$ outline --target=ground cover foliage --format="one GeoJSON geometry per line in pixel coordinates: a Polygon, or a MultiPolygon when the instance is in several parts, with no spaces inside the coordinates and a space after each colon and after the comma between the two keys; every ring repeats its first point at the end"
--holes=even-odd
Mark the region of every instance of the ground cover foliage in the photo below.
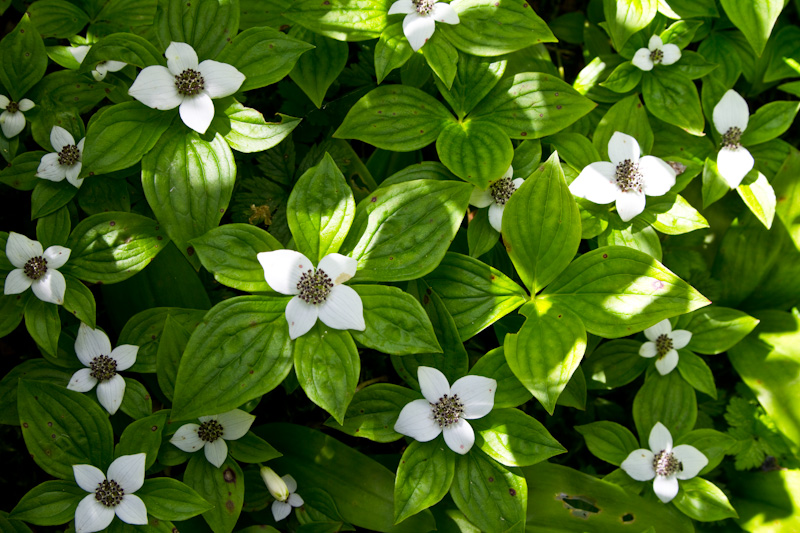
{"type": "Polygon", "coordinates": [[[590,532],[794,531],[800,527],[800,403],[795,392],[800,368],[800,156],[795,118],[800,106],[800,3],[796,0],[540,0],[0,0],[1,199],[0,414],[6,497],[0,511],[2,531],[181,531],[590,532]]]}

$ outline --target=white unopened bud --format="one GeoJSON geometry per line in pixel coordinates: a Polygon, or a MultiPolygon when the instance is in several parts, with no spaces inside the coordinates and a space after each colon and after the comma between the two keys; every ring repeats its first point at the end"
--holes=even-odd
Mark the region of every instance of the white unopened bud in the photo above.
{"type": "Polygon", "coordinates": [[[284,502],[289,498],[290,492],[284,480],[275,473],[270,467],[262,466],[260,470],[260,474],[270,493],[276,500],[284,502]]]}

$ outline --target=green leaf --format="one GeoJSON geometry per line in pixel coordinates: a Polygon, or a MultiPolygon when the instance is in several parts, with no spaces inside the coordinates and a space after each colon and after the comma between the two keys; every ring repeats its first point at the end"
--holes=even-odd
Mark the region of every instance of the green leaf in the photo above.
{"type": "Polygon", "coordinates": [[[230,455],[239,462],[252,463],[259,463],[268,461],[281,456],[282,454],[276,450],[267,442],[252,432],[248,432],[246,435],[238,439],[229,441],[227,443],[230,455]]]}
{"type": "MultiPolygon", "coordinates": [[[[300,56],[296,64],[289,74],[291,78],[311,100],[317,108],[320,108],[329,88],[343,70],[347,62],[349,48],[347,44],[312,32],[299,26],[294,26],[290,31],[290,36],[308,43],[315,48],[300,56]]],[[[284,55],[274,56],[285,61],[284,55]]]]}
{"type": "Polygon", "coordinates": [[[622,340],[615,340],[601,344],[597,349],[584,359],[582,366],[588,380],[587,387],[591,389],[603,389],[610,390],[628,384],[638,377],[649,365],[648,359],[641,357],[639,353],[642,343],[638,341],[624,339],[622,340]]]}
{"type": "Polygon", "coordinates": [[[347,331],[331,329],[317,321],[316,325],[307,333],[295,340],[294,355],[294,365],[298,381],[310,400],[327,411],[341,424],[348,406],[355,392],[360,372],[360,360],[355,344],[347,331]]]}
{"type": "Polygon", "coordinates": [[[680,195],[669,193],[658,197],[651,197],[645,210],[639,218],[650,224],[659,232],[669,235],[678,235],[709,227],[707,220],[690,204],[680,195]]]}
{"type": "Polygon", "coordinates": [[[475,445],[490,457],[506,466],[530,466],[567,451],[552,436],[542,424],[532,417],[517,409],[499,409],[495,407],[491,412],[484,417],[470,422],[476,433],[475,445]]]}
{"type": "Polygon", "coordinates": [[[48,474],[61,479],[73,479],[72,465],[79,464],[96,465],[103,469],[111,462],[113,450],[113,434],[107,413],[93,400],[81,393],[70,391],[61,386],[43,382],[20,380],[18,391],[18,406],[23,435],[28,451],[35,462],[48,474]]]}
{"type": "Polygon", "coordinates": [[[194,490],[176,479],[163,477],[148,480],[136,493],[145,504],[148,514],[160,520],[185,520],[212,509],[213,505],[207,501],[194,490]]]}
{"type": "Polygon", "coordinates": [[[462,341],[470,338],[524,303],[528,298],[524,290],[501,272],[475,259],[459,254],[449,252],[445,256],[438,268],[424,278],[441,298],[454,320],[462,341]]]}
{"type": "Polygon", "coordinates": [[[456,73],[459,56],[458,50],[439,32],[432,35],[420,50],[429,66],[439,80],[448,88],[452,86],[456,73]]]}
{"type": "Polygon", "coordinates": [[[68,38],[80,32],[89,21],[88,15],[78,7],[71,3],[64,0],[37,0],[28,7],[27,13],[36,28],[43,38],[53,37],[58,38],[68,38]]]}
{"type": "Polygon", "coordinates": [[[71,249],[70,259],[61,270],[87,282],[115,283],[129,278],[149,264],[152,259],[169,243],[169,239],[154,220],[134,213],[110,212],[90,216],[79,223],[73,230],[66,246],[71,249]]]}
{"type": "Polygon", "coordinates": [[[301,119],[278,113],[281,122],[266,122],[262,113],[254,109],[244,106],[234,99],[232,104],[225,109],[224,113],[231,124],[226,124],[217,116],[211,126],[221,132],[225,132],[223,136],[230,147],[240,152],[249,153],[264,151],[274,147],[289,135],[300,123],[301,119]]]}
{"type": "Polygon", "coordinates": [[[209,311],[201,325],[193,332],[181,361],[175,385],[172,420],[186,420],[205,415],[229,411],[272,390],[284,379],[291,369],[291,345],[284,311],[289,298],[253,296],[241,296],[222,301],[209,311]],[[219,391],[212,395],[207,392],[212,390],[219,391]]]}
{"type": "Polygon", "coordinates": [[[340,424],[331,419],[327,420],[326,425],[352,436],[361,437],[377,442],[392,442],[400,439],[404,436],[396,432],[393,428],[403,407],[410,402],[420,398],[420,394],[412,389],[392,384],[379,383],[364,388],[357,391],[351,401],[344,416],[344,422],[340,424]]]}
{"type": "Polygon", "coordinates": [[[617,423],[609,421],[599,421],[575,427],[576,430],[583,436],[590,451],[595,456],[616,466],[620,465],[628,456],[632,452],[639,448],[638,440],[627,428],[617,423]]]}
{"type": "Polygon", "coordinates": [[[707,61],[701,54],[688,50],[684,50],[681,54],[681,59],[671,68],[676,72],[682,74],[691,80],[702,78],[718,67],[718,63],[707,61]]]}
{"type": "MultiPolygon", "coordinates": [[[[214,507],[201,514],[212,530],[218,533],[232,533],[243,507],[245,490],[244,474],[238,464],[230,457],[218,468],[210,464],[203,454],[195,453],[190,459],[183,477],[183,482],[208,504],[214,507]]],[[[188,508],[190,516],[194,516],[199,508],[205,506],[196,498],[192,498],[190,502],[186,501],[189,492],[182,497],[184,509],[166,506],[171,500],[162,503],[159,512],[175,514],[188,508]]]]}
{"type": "Polygon", "coordinates": [[[752,174],[736,188],[739,195],[750,210],[767,229],[771,228],[775,213],[777,200],[772,186],[764,175],[757,171],[757,178],[752,181],[752,174]]]}
{"type": "Polygon", "coordinates": [[[0,182],[10,186],[18,190],[33,190],[35,186],[43,181],[36,176],[42,157],[47,153],[43,151],[29,151],[16,156],[0,173],[0,182]]]}
{"type": "Polygon", "coordinates": [[[153,24],[156,10],[157,0],[139,0],[135,2],[131,2],[127,0],[107,0],[102,7],[99,13],[94,17],[95,25],[97,21],[105,21],[128,26],[148,26],[153,24]]]}
{"type": "Polygon", "coordinates": [[[780,0],[762,0],[758,2],[739,2],[735,0],[721,0],[722,7],[735,26],[741,30],[757,56],[761,56],[774,25],[784,6],[784,2],[780,0]]]}
{"type": "Polygon", "coordinates": [[[800,151],[792,150],[772,180],[772,184],[777,197],[781,200],[777,202],[776,213],[783,223],[791,237],[793,243],[800,243],[800,180],[795,179],[800,172],[800,151]]]}
{"type": "Polygon", "coordinates": [[[615,49],[620,52],[629,38],[635,33],[645,28],[653,19],[657,13],[658,3],[654,0],[603,0],[603,9],[608,31],[611,37],[615,49]]]}
{"type": "Polygon", "coordinates": [[[687,321],[682,318],[679,324],[681,329],[686,329],[693,334],[687,348],[695,352],[706,354],[718,354],[728,350],[739,342],[757,326],[760,321],[743,312],[736,309],[716,306],[711,306],[695,311],[686,317],[687,321]]]}
{"type": "Polygon", "coordinates": [[[434,80],[441,94],[454,110],[460,119],[468,113],[485,97],[500,80],[505,70],[507,61],[503,59],[495,60],[478,57],[469,54],[459,53],[455,77],[451,86],[447,88],[437,76],[434,80]]]}
{"type": "Polygon", "coordinates": [[[717,398],[717,390],[711,370],[702,358],[698,356],[688,349],[681,349],[679,352],[679,361],[678,370],[681,376],[693,387],[697,390],[706,394],[715,399],[717,398]]]}
{"type": "Polygon", "coordinates": [[[238,31],[240,12],[237,0],[196,0],[189,2],[182,0],[160,0],[156,16],[154,29],[162,48],[166,49],[171,42],[183,42],[193,47],[200,61],[207,59],[218,59],[217,57],[233,36],[237,35],[238,31]]]}
{"type": "Polygon", "coordinates": [[[144,386],[138,381],[131,378],[125,377],[126,389],[120,409],[123,413],[136,420],[152,415],[152,400],[150,395],[144,386]]]}
{"type": "Polygon", "coordinates": [[[173,307],[152,307],[134,315],[125,325],[119,335],[118,344],[131,344],[139,347],[136,364],[130,369],[137,372],[148,373],[157,372],[157,354],[167,318],[171,318],[188,332],[193,331],[202,320],[207,311],[194,309],[184,309],[173,307]]]}
{"type": "Polygon", "coordinates": [[[45,249],[52,245],[61,245],[65,244],[70,232],[71,226],[69,210],[66,208],[62,208],[46,216],[39,219],[36,226],[36,238],[45,249]]]}
{"type": "Polygon", "coordinates": [[[334,134],[335,138],[360,140],[386,150],[405,152],[422,148],[435,141],[447,123],[454,119],[443,104],[428,94],[413,87],[398,85],[387,85],[376,88],[364,96],[349,110],[342,123],[334,134]]]}
{"type": "Polygon", "coordinates": [[[10,518],[41,526],[51,526],[64,524],[74,519],[78,503],[86,496],[87,492],[80,488],[73,480],[68,481],[52,480],[39,484],[25,494],[11,512],[10,518]]]}
{"type": "Polygon", "coordinates": [[[716,162],[706,157],[702,175],[702,187],[703,207],[704,209],[721,199],[730,189],[730,187],[725,179],[719,174],[716,162]]]}
{"type": "Polygon", "coordinates": [[[635,89],[638,85],[642,78],[642,70],[637,67],[630,62],[626,61],[617,66],[611,73],[606,80],[600,83],[601,86],[609,89],[617,93],[626,93],[635,89]]]}
{"type": "Polygon", "coordinates": [[[503,347],[501,346],[490,351],[480,358],[469,371],[469,375],[477,375],[491,378],[496,380],[497,384],[494,402],[494,410],[518,406],[530,400],[532,395],[516,377],[508,366],[505,356],[503,347]]]}
{"type": "Polygon", "coordinates": [[[773,101],[759,108],[750,118],[746,129],[743,133],[741,139],[742,144],[746,146],[759,144],[773,139],[785,133],[793,122],[800,108],[800,103],[787,101],[773,101]]]}
{"type": "Polygon", "coordinates": [[[558,154],[559,159],[564,161],[562,167],[566,164],[579,172],[586,166],[602,159],[592,143],[583,135],[579,133],[569,132],[561,132],[554,135],[549,136],[543,139],[543,144],[550,144],[558,154]]]}
{"type": "Polygon", "coordinates": [[[35,358],[23,362],[12,368],[0,381],[0,424],[20,426],[17,397],[18,383],[21,378],[31,381],[42,381],[64,386],[69,381],[73,373],[55,366],[41,358],[35,358]]]}
{"type": "Polygon", "coordinates": [[[704,128],[705,121],[701,108],[699,96],[695,85],[690,79],[675,70],[667,69],[654,69],[649,75],[643,76],[642,89],[644,100],[648,110],[656,117],[666,122],[682,128],[692,135],[702,136],[704,128]]]}
{"type": "Polygon", "coordinates": [[[419,278],[431,272],[443,258],[461,223],[473,188],[469,184],[453,181],[415,180],[380,188],[362,200],[358,207],[353,229],[343,246],[343,250],[350,250],[349,255],[359,261],[356,277],[357,281],[401,281],[419,278]]]}
{"type": "Polygon", "coordinates": [[[629,222],[623,222],[617,217],[609,219],[609,226],[604,232],[597,236],[597,240],[598,246],[623,246],[638,250],[651,256],[658,261],[662,261],[662,251],[661,242],[654,228],[645,222],[641,217],[637,217],[629,222]]]}
{"type": "Polygon", "coordinates": [[[436,149],[440,159],[450,171],[464,180],[482,189],[486,189],[491,181],[498,179],[508,170],[513,158],[513,145],[501,128],[491,123],[466,121],[458,123],[448,123],[436,139],[436,149]]]}
{"type": "Polygon", "coordinates": [[[722,520],[726,518],[738,518],[738,515],[723,492],[714,484],[701,478],[694,478],[680,482],[680,491],[673,501],[676,507],[689,517],[702,522],[708,522],[722,520]]]}
{"type": "MultiPolygon", "coordinates": [[[[136,420],[128,425],[122,433],[115,451],[115,457],[139,453],[146,453],[145,469],[149,469],[155,464],[162,441],[162,434],[167,421],[168,411],[162,410],[154,414],[136,420]]],[[[148,507],[148,511],[151,515],[156,516],[152,511],[148,507]]],[[[173,519],[178,519],[161,517],[156,518],[173,519]]]]}
{"type": "Polygon", "coordinates": [[[24,14],[22,18],[15,28],[4,36],[0,44],[0,82],[9,93],[12,100],[18,102],[44,75],[47,69],[48,59],[42,38],[37,31],[28,14],[24,14]]]}
{"type": "Polygon", "coordinates": [[[634,94],[623,99],[613,105],[606,113],[598,124],[593,137],[593,144],[601,156],[600,160],[608,160],[608,144],[614,133],[618,131],[633,136],[637,141],[643,154],[651,153],[654,141],[654,137],[646,111],[639,98],[639,94],[634,94]]]}
{"type": "Polygon", "coordinates": [[[106,176],[87,177],[83,182],[77,196],[78,204],[83,211],[89,215],[110,211],[122,211],[129,212],[131,208],[131,194],[128,183],[123,179],[110,179],[106,176]]]}
{"type": "Polygon", "coordinates": [[[401,21],[392,24],[388,24],[383,31],[375,47],[375,70],[378,83],[382,82],[392,70],[403,66],[413,56],[414,52],[404,34],[401,21]]]}
{"type": "Polygon", "coordinates": [[[423,443],[414,441],[405,450],[400,460],[395,481],[394,496],[394,522],[398,523],[439,502],[449,491],[455,472],[455,455],[437,439],[423,443]]]}
{"type": "MultiPolygon", "coordinates": [[[[689,45],[692,41],[696,33],[703,25],[703,21],[681,20],[677,20],[659,34],[664,43],[672,43],[682,49],[689,45]]],[[[683,18],[679,16],[673,18],[683,18]]],[[[661,6],[658,7],[661,11],[661,6]]]]}
{"type": "Polygon", "coordinates": [[[326,3],[321,3],[317,0],[300,0],[291,3],[288,9],[281,13],[287,18],[316,33],[341,41],[359,41],[377,38],[387,25],[387,6],[385,0],[330,0],[326,3]]]}
{"type": "Polygon", "coordinates": [[[165,59],[162,53],[146,38],[132,33],[115,33],[104,37],[98,42],[92,45],[80,67],[79,72],[88,73],[100,62],[111,60],[118,61],[141,68],[154,65],[165,65],[165,59]]]}
{"type": "Polygon", "coordinates": [[[556,38],[544,22],[527,3],[513,0],[501,0],[490,3],[479,0],[462,0],[452,5],[459,17],[460,23],[454,25],[440,24],[436,28],[451,42],[462,51],[476,56],[493,57],[516,51],[534,45],[547,42],[556,42],[556,38]],[[493,31],[486,30],[493,27],[493,31]]]}
{"type": "Polygon", "coordinates": [[[265,280],[263,268],[257,259],[257,253],[277,250],[284,248],[271,234],[255,226],[241,223],[232,223],[214,228],[201,236],[191,240],[190,245],[198,255],[201,263],[211,273],[218,282],[229,287],[250,292],[273,292],[265,280]]]}
{"type": "Polygon", "coordinates": [[[61,322],[58,313],[58,305],[45,302],[34,296],[30,296],[26,304],[24,313],[26,328],[34,341],[48,355],[55,356],[58,349],[58,341],[61,328],[61,322]]]}
{"type": "Polygon", "coordinates": [[[687,444],[692,446],[705,455],[708,460],[708,464],[700,471],[699,475],[703,475],[712,471],[720,464],[726,454],[735,444],[736,440],[728,434],[707,428],[702,428],[690,432],[682,437],[675,443],[676,445],[687,444]]]}
{"type": "Polygon", "coordinates": [[[469,116],[472,120],[490,122],[501,127],[511,139],[538,138],[559,132],[591,111],[596,104],[583,96],[563,81],[549,74],[530,72],[525,72],[502,80],[477,106],[469,116]]]}
{"type": "Polygon", "coordinates": [[[652,427],[659,422],[666,426],[674,439],[678,439],[694,427],[697,416],[697,404],[694,389],[675,371],[661,377],[657,372],[650,375],[636,395],[633,402],[633,416],[640,442],[645,446],[648,441],[652,427]]]}
{"type": "Polygon", "coordinates": [[[64,206],[77,194],[78,190],[65,180],[60,182],[54,182],[38,179],[31,197],[31,219],[34,220],[43,216],[46,216],[58,210],[64,206]]]}
{"type": "Polygon", "coordinates": [[[159,387],[166,397],[171,400],[174,396],[174,386],[180,362],[191,334],[176,320],[167,315],[162,334],[158,344],[158,349],[156,357],[157,376],[159,387]]]}
{"type": "Polygon", "coordinates": [[[488,209],[477,209],[471,213],[467,233],[467,237],[470,256],[476,258],[480,257],[494,248],[498,243],[498,238],[500,235],[491,225],[488,218],[488,209]]]}
{"type": "Polygon", "coordinates": [[[93,294],[90,289],[83,284],[80,280],[68,274],[64,274],[66,282],[66,288],[63,305],[64,309],[72,314],[82,322],[94,328],[96,320],[96,302],[93,294]]]}

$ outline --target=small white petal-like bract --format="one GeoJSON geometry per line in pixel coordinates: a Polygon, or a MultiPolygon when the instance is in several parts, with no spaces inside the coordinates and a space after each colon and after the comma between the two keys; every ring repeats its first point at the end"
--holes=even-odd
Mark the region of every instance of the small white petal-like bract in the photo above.
{"type": "Polygon", "coordinates": [[[506,203],[514,192],[521,186],[524,181],[522,178],[513,179],[513,167],[510,165],[505,174],[500,178],[490,183],[489,187],[485,190],[475,187],[470,197],[469,203],[474,206],[480,208],[489,207],[488,217],[490,224],[497,232],[501,232],[502,226],[502,219],[506,203]]]}
{"type": "Polygon", "coordinates": [[[294,478],[290,475],[286,475],[279,477],[270,467],[262,466],[260,470],[260,474],[270,493],[275,499],[271,507],[274,519],[276,522],[288,517],[293,507],[299,507],[304,504],[304,500],[296,492],[297,488],[297,484],[294,478]]]}
{"type": "Polygon", "coordinates": [[[658,421],[651,431],[649,438],[650,450],[644,449],[638,449],[630,453],[626,459],[621,463],[620,468],[633,478],[639,481],[646,481],[654,479],[654,491],[661,502],[668,503],[677,495],[679,488],[678,480],[686,480],[697,476],[708,463],[707,457],[693,446],[687,445],[681,445],[673,447],[673,441],[669,430],[658,421]]]}
{"type": "Polygon", "coordinates": [[[669,65],[673,64],[679,60],[681,56],[680,48],[674,44],[664,44],[659,35],[653,35],[650,39],[647,48],[640,48],[634,55],[631,61],[635,66],[644,71],[650,71],[658,64],[669,65]]]}
{"type": "Polygon", "coordinates": [[[747,102],[735,91],[731,89],[726,92],[713,110],[712,117],[715,128],[722,136],[721,147],[718,153],[717,162],[718,171],[731,188],[736,188],[754,165],[754,159],[748,150],[741,145],[740,139],[749,122],[749,108],[747,102]]]}
{"type": "Polygon", "coordinates": [[[44,155],[37,170],[36,177],[56,182],[66,179],[72,185],[79,188],[84,180],[79,177],[82,167],[82,159],[85,137],[76,144],[73,136],[66,130],[58,126],[53,126],[50,137],[51,145],[55,151],[44,155]]]}
{"type": "Polygon", "coordinates": [[[656,357],[656,368],[661,375],[666,375],[676,368],[679,360],[678,350],[687,346],[692,338],[691,332],[684,330],[673,330],[671,325],[669,319],[665,319],[651,327],[646,329],[644,333],[648,341],[642,344],[639,353],[641,357],[650,358],[656,357]]]}
{"type": "Polygon", "coordinates": [[[6,246],[6,255],[10,263],[15,267],[6,277],[4,287],[4,294],[19,294],[30,288],[39,300],[59,305],[63,305],[66,288],[66,281],[63,275],[57,269],[64,265],[69,258],[71,250],[62,246],[50,246],[45,251],[40,243],[25,236],[14,232],[10,232],[6,246]]]}
{"type": "Polygon", "coordinates": [[[14,102],[4,95],[0,95],[0,107],[3,111],[0,114],[0,128],[4,136],[9,139],[19,134],[24,128],[26,121],[23,112],[27,111],[33,108],[35,103],[25,97],[18,102],[14,102]]]}
{"type": "Polygon", "coordinates": [[[255,420],[255,416],[239,409],[235,409],[228,412],[216,415],[198,417],[200,424],[189,423],[181,426],[170,440],[173,445],[186,452],[195,452],[202,448],[208,461],[218,468],[225,462],[228,452],[226,441],[237,440],[246,435],[255,420]]]}
{"type": "Polygon", "coordinates": [[[446,443],[450,449],[459,454],[466,454],[474,444],[475,438],[474,432],[467,420],[481,418],[489,413],[493,407],[497,384],[496,380],[480,376],[468,375],[459,379],[451,386],[442,372],[435,368],[420,366],[418,370],[418,379],[424,399],[414,400],[404,406],[394,426],[395,431],[421,442],[427,442],[442,434],[446,443]]]}
{"type": "Polygon", "coordinates": [[[194,49],[186,43],[172,42],[166,50],[167,66],[153,65],[146,67],[141,71],[128,91],[129,95],[152,109],[167,110],[179,107],[179,113],[185,125],[200,133],[205,133],[214,117],[214,106],[212,100],[232,95],[240,88],[246,76],[231,65],[211,60],[200,62],[194,49]]]}
{"type": "Polygon", "coordinates": [[[418,51],[432,36],[435,30],[435,21],[453,25],[459,23],[459,16],[451,5],[433,0],[397,0],[391,6],[388,12],[389,15],[398,14],[404,14],[403,27],[404,34],[413,50],[418,51]]]}
{"type": "Polygon", "coordinates": [[[626,222],[632,219],[644,210],[646,202],[645,196],[661,196],[667,193],[676,182],[676,173],[669,164],[654,156],[641,156],[639,144],[634,137],[620,132],[615,132],[609,141],[608,150],[610,162],[595,162],[587,165],[569,186],[570,192],[575,196],[600,204],[615,202],[618,214],[622,220],[626,222]]]}
{"type": "Polygon", "coordinates": [[[79,502],[75,512],[75,533],[92,533],[103,530],[110,525],[115,515],[124,522],[133,525],[144,525],[148,523],[146,506],[142,500],[134,493],[144,485],[146,457],[145,453],[121,456],[114,460],[109,467],[106,475],[99,469],[91,465],[73,465],[73,472],[76,483],[82,489],[90,493],[79,502]]]}

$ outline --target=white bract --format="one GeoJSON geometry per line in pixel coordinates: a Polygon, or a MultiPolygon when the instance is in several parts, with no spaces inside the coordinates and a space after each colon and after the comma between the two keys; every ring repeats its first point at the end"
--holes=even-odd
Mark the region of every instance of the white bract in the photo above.
{"type": "MultiPolygon", "coordinates": [[[[108,72],[116,72],[122,70],[127,64],[123,62],[111,60],[106,60],[98,63],[92,71],[93,78],[97,81],[102,81],[106,76],[108,72]]],[[[68,48],[70,52],[79,63],[83,63],[83,62],[91,47],[86,45],[68,48]]]]}
{"type": "Polygon", "coordinates": [[[706,456],[691,445],[680,445],[673,448],[673,442],[669,430],[659,422],[652,428],[649,438],[649,445],[651,450],[639,449],[630,453],[620,466],[623,470],[635,480],[642,481],[654,480],[653,488],[655,493],[662,502],[667,503],[675,497],[679,490],[678,480],[685,480],[695,477],[708,463],[706,456]]]}
{"type": "Polygon", "coordinates": [[[97,396],[100,403],[111,415],[115,414],[122,402],[126,387],[124,379],[118,372],[128,369],[136,362],[139,346],[125,344],[118,346],[112,350],[109,338],[101,329],[93,329],[85,324],[81,323],[75,344],[75,351],[78,358],[86,368],[76,371],[71,378],[66,388],[79,392],[88,392],[97,384],[97,396]]]}
{"type": "Polygon", "coordinates": [[[107,471],[107,476],[99,469],[91,465],[73,465],[74,478],[79,487],[90,493],[81,500],[75,511],[75,533],[91,533],[103,530],[110,525],[115,515],[123,522],[134,525],[144,525],[148,523],[146,506],[142,500],[133,493],[140,489],[144,482],[146,453],[121,456],[112,462],[107,471]]]}
{"type": "Polygon", "coordinates": [[[615,202],[618,214],[623,221],[629,221],[644,210],[646,201],[645,196],[660,196],[666,194],[676,182],[676,172],[665,161],[653,156],[641,156],[639,144],[634,137],[620,132],[615,132],[609,141],[608,152],[611,162],[594,162],[585,167],[569,186],[570,192],[574,195],[598,204],[605,204],[615,202]]]}
{"type": "Polygon", "coordinates": [[[227,457],[228,451],[226,440],[236,440],[246,435],[256,417],[238,408],[223,414],[199,417],[200,425],[192,423],[181,426],[169,441],[184,452],[194,452],[203,448],[207,460],[217,468],[221,466],[227,457]]]}
{"type": "Polygon", "coordinates": [[[717,162],[718,171],[731,188],[736,188],[754,165],[754,159],[748,150],[741,145],[740,139],[749,122],[749,108],[747,103],[735,90],[728,90],[714,108],[712,116],[715,128],[722,136],[721,147],[718,153],[717,162]]]}
{"type": "Polygon", "coordinates": [[[656,64],[670,65],[678,61],[681,56],[680,48],[674,44],[664,44],[659,35],[653,35],[650,39],[647,48],[640,48],[634,55],[632,62],[635,66],[644,71],[649,71],[653,69],[656,64]]]}
{"type": "Polygon", "coordinates": [[[33,108],[34,104],[31,100],[24,98],[18,102],[14,102],[4,95],[0,95],[0,107],[4,110],[0,114],[0,128],[7,140],[19,134],[24,128],[26,121],[23,112],[33,108]]]}
{"type": "Polygon", "coordinates": [[[475,439],[474,432],[467,420],[481,418],[492,411],[497,384],[496,380],[480,376],[468,375],[457,380],[451,388],[443,373],[434,368],[422,366],[418,367],[418,379],[424,399],[414,400],[404,406],[394,427],[395,431],[421,442],[428,442],[443,433],[444,439],[449,448],[459,454],[466,454],[472,447],[475,439]]]}
{"type": "Polygon", "coordinates": [[[85,136],[76,144],[73,136],[66,130],[58,126],[53,126],[50,136],[50,141],[55,152],[46,154],[42,158],[36,174],[37,177],[51,181],[58,182],[66,178],[69,183],[76,187],[80,187],[84,179],[79,177],[82,166],[82,154],[85,141],[85,136]]]}
{"type": "Polygon", "coordinates": [[[398,0],[393,3],[388,12],[389,15],[398,14],[406,14],[403,23],[403,32],[413,50],[417,51],[431,38],[435,29],[435,22],[441,22],[449,24],[459,24],[459,19],[458,15],[450,4],[439,2],[435,0],[398,0]]]}
{"type": "Polygon", "coordinates": [[[692,336],[691,332],[684,330],[673,330],[669,320],[666,319],[645,330],[644,333],[648,341],[642,344],[639,353],[642,357],[648,358],[657,357],[655,364],[658,371],[661,375],[665,375],[669,373],[677,366],[679,359],[679,355],[677,350],[681,349],[688,345],[692,336]]]}
{"type": "Polygon", "coordinates": [[[166,49],[167,67],[156,65],[146,67],[141,71],[128,91],[131,96],[149,107],[160,110],[169,110],[179,106],[179,113],[185,125],[200,133],[205,133],[214,116],[214,106],[212,99],[222,98],[233,94],[240,88],[245,79],[244,75],[231,65],[211,60],[206,60],[198,64],[197,54],[191,46],[185,43],[173,42],[166,49]]]}
{"type": "Polygon", "coordinates": [[[489,188],[485,190],[475,187],[469,200],[470,204],[478,208],[489,207],[488,216],[490,224],[497,232],[501,232],[502,224],[502,218],[506,203],[514,192],[525,182],[522,178],[513,179],[513,167],[509,166],[508,170],[501,178],[489,184],[489,188]]]}
{"type": "Polygon", "coordinates": [[[4,294],[19,294],[30,288],[40,300],[59,305],[63,304],[66,286],[65,278],[57,269],[64,265],[69,258],[71,250],[61,246],[50,246],[45,251],[40,243],[25,236],[11,231],[7,241],[5,253],[10,263],[15,267],[6,277],[4,287],[4,294]]]}
{"type": "Polygon", "coordinates": [[[274,518],[276,522],[288,517],[293,507],[299,507],[304,504],[304,500],[296,493],[297,487],[297,483],[291,475],[286,475],[279,477],[270,467],[262,466],[260,470],[260,474],[270,493],[275,499],[271,507],[274,518]]]}
{"type": "Polygon", "coordinates": [[[335,329],[351,329],[363,331],[365,327],[362,300],[355,290],[343,284],[355,275],[357,268],[357,260],[332,252],[321,259],[316,270],[308,258],[299,252],[291,250],[278,250],[258,253],[257,258],[264,270],[265,280],[272,289],[282,294],[294,296],[287,305],[285,314],[289,327],[290,338],[294,339],[305,334],[313,327],[318,318],[326,325],[335,329]]]}

